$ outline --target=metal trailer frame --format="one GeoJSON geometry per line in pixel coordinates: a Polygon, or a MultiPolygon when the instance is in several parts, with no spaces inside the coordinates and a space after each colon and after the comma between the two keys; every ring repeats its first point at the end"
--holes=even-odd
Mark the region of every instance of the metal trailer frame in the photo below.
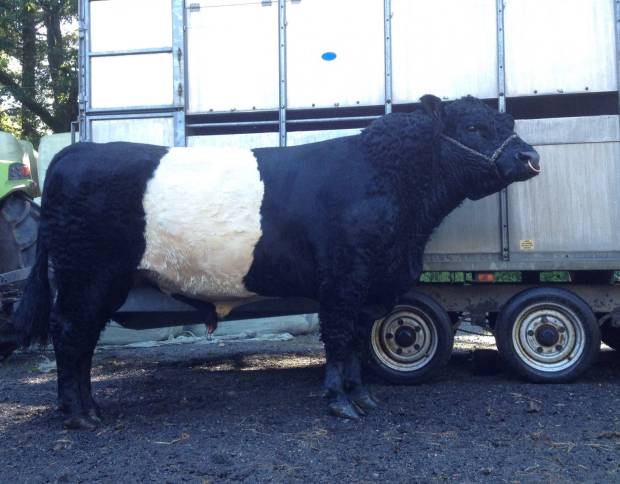
{"type": "MultiPolygon", "coordinates": [[[[287,4],[297,3],[301,0],[260,0],[263,5],[278,4],[278,105],[276,111],[266,111],[257,115],[256,111],[238,111],[231,113],[188,114],[185,107],[189,105],[187,39],[187,9],[198,8],[182,0],[170,0],[172,11],[172,43],[171,47],[99,52],[90,52],[90,4],[98,0],[81,0],[79,11],[79,75],[80,141],[89,141],[92,137],[92,122],[101,120],[171,118],[173,125],[173,146],[186,146],[188,132],[205,130],[238,133],[254,130],[277,133],[280,146],[287,146],[287,133],[302,128],[318,129],[345,126],[361,127],[379,116],[393,111],[392,20],[392,0],[383,0],[384,84],[385,94],[382,112],[350,109],[320,109],[316,113],[303,110],[290,109],[288,103],[287,52],[287,4]],[[173,60],[173,104],[160,106],[137,106],[121,108],[94,108],[90,107],[91,91],[91,58],[109,56],[149,54],[170,53],[173,60]]],[[[499,253],[461,254],[433,254],[425,256],[425,270],[454,272],[499,271],[601,270],[620,269],[620,250],[610,253],[582,252],[568,261],[568,254],[516,254],[511,252],[510,239],[508,190],[504,190],[498,195],[499,211],[499,253]]],[[[421,285],[420,289],[431,294],[451,311],[464,310],[477,314],[482,311],[498,311],[511,295],[524,289],[525,285],[501,284],[502,289],[486,285],[459,286],[447,284],[421,285]]],[[[506,112],[507,98],[506,94],[504,0],[495,0],[497,55],[497,106],[500,112],[506,112]]],[[[598,290],[591,290],[584,286],[570,284],[597,312],[611,313],[620,303],[620,290],[608,285],[603,298],[598,290]]],[[[620,72],[620,0],[614,0],[614,5],[617,72],[620,72]]],[[[617,77],[620,91],[620,74],[617,77]]]]}
{"type": "MultiPolygon", "coordinates": [[[[360,127],[383,114],[394,110],[392,90],[392,0],[383,0],[384,26],[384,75],[385,97],[382,113],[357,115],[355,110],[327,110],[320,110],[315,114],[288,108],[287,51],[287,4],[297,3],[301,0],[260,0],[263,5],[278,4],[278,81],[279,99],[277,112],[264,112],[258,118],[256,111],[238,111],[228,114],[222,113],[188,114],[185,107],[189,105],[188,97],[187,10],[196,7],[183,0],[170,0],[172,11],[172,43],[171,47],[99,52],[90,52],[90,4],[98,0],[80,0],[79,73],[80,84],[79,107],[80,141],[92,140],[92,121],[155,118],[171,118],[173,125],[173,146],[186,146],[188,133],[207,130],[212,131],[238,133],[250,130],[277,132],[280,146],[287,146],[287,133],[297,129],[314,129],[355,126],[360,127]],[[173,104],[158,106],[136,106],[120,108],[94,108],[90,107],[91,91],[91,59],[98,57],[149,54],[166,53],[173,55],[173,104]]],[[[515,253],[510,246],[509,205],[509,188],[499,193],[499,254],[484,253],[472,254],[426,254],[425,259],[425,271],[525,271],[552,270],[593,270],[620,269],[620,251],[544,254],[515,253]]],[[[504,0],[495,0],[496,8],[497,68],[497,107],[503,113],[506,109],[506,87],[504,25],[504,0]]],[[[620,73],[620,2],[614,0],[615,10],[616,64],[620,73]]]]}

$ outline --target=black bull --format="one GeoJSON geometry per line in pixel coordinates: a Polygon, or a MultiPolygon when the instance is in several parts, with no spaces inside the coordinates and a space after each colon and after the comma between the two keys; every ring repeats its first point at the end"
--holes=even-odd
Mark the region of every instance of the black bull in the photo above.
{"type": "Polygon", "coordinates": [[[37,259],[13,321],[21,344],[45,343],[50,334],[57,359],[59,401],[67,427],[91,428],[100,422],[99,411],[91,395],[90,372],[93,351],[102,328],[126,298],[137,274],[171,293],[210,302],[219,313],[245,298],[258,296],[298,296],[318,300],[321,331],[327,358],[325,384],[332,414],[356,419],[359,408],[367,410],[376,405],[362,381],[356,325],[366,324],[364,306],[389,307],[417,281],[422,269],[423,250],[434,228],[466,198],[477,199],[539,173],[538,154],[514,133],[514,120],[470,96],[447,104],[430,95],[421,98],[423,109],[410,114],[390,114],[375,121],[359,135],[294,147],[245,150],[169,148],[130,143],[78,144],[61,151],[49,167],[43,195],[37,259]],[[58,294],[52,299],[48,279],[48,260],[54,268],[58,294]]]}

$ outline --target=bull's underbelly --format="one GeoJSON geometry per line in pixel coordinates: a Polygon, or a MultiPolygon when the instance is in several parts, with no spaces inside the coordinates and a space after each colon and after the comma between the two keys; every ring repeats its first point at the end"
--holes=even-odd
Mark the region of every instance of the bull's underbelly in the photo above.
{"type": "Polygon", "coordinates": [[[260,211],[264,190],[254,155],[248,150],[185,148],[173,148],[161,161],[146,189],[144,200],[146,220],[145,236],[146,248],[139,267],[145,270],[164,292],[180,294],[207,301],[227,303],[255,295],[245,287],[243,279],[252,265],[254,248],[261,236],[260,211]]]}

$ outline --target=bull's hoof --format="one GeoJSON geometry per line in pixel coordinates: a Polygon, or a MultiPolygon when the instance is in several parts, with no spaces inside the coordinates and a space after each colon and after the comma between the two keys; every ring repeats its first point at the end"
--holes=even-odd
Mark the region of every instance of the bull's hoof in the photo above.
{"type": "Polygon", "coordinates": [[[98,408],[96,407],[92,407],[87,413],[87,418],[97,426],[101,425],[102,423],[102,417],[100,412],[98,408]]]}
{"type": "Polygon", "coordinates": [[[340,401],[333,401],[329,403],[329,410],[332,415],[338,417],[353,420],[360,420],[360,414],[355,408],[349,401],[340,401]]]}
{"type": "Polygon", "coordinates": [[[370,412],[378,407],[378,403],[376,399],[367,391],[364,392],[357,395],[351,396],[351,399],[355,405],[365,412],[370,412]]]}
{"type": "Polygon", "coordinates": [[[63,425],[65,429],[72,430],[86,430],[91,431],[96,429],[98,425],[95,421],[91,420],[91,418],[83,416],[70,416],[64,420],[63,425]]]}

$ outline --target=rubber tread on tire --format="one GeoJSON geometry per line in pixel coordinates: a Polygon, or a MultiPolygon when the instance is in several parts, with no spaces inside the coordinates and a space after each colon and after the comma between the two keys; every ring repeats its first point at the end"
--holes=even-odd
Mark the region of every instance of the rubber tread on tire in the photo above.
{"type": "Polygon", "coordinates": [[[495,327],[495,334],[496,342],[500,355],[513,370],[526,380],[538,383],[562,383],[574,381],[588,369],[595,361],[599,353],[601,338],[600,329],[594,313],[587,303],[577,295],[565,289],[549,287],[538,287],[524,290],[516,295],[505,304],[498,316],[495,327]],[[513,338],[513,327],[520,314],[531,305],[549,303],[566,308],[576,315],[583,331],[584,347],[577,359],[567,368],[556,371],[543,371],[528,365],[520,355],[514,345],[513,338]]]}
{"type": "Polygon", "coordinates": [[[454,332],[449,315],[442,306],[431,297],[422,293],[412,291],[402,298],[396,306],[383,318],[369,325],[364,333],[366,353],[365,366],[375,374],[393,384],[404,384],[408,385],[422,383],[433,377],[437,371],[446,365],[451,356],[454,340],[454,332]],[[421,310],[429,319],[429,324],[433,324],[437,337],[437,345],[434,353],[423,366],[408,371],[404,369],[400,370],[390,367],[379,358],[372,343],[373,327],[388,318],[401,306],[412,306],[421,310]]]}

